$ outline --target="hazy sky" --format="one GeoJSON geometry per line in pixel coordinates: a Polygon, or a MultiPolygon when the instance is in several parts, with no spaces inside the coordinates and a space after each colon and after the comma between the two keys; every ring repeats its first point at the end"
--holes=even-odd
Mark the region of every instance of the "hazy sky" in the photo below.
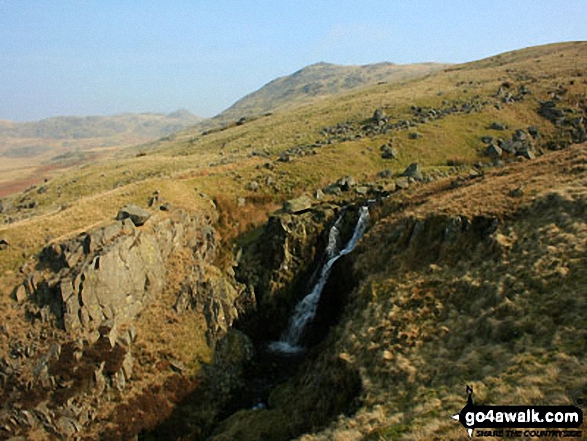
{"type": "Polygon", "coordinates": [[[274,78],[292,73],[307,65],[320,61],[342,64],[364,64],[385,61],[403,64],[423,61],[456,62],[472,61],[502,52],[545,43],[587,39],[587,0],[385,0],[381,1],[231,0],[0,0],[0,119],[31,120],[60,115],[84,115],[155,111],[166,113],[183,107],[201,116],[212,116],[274,78]]]}

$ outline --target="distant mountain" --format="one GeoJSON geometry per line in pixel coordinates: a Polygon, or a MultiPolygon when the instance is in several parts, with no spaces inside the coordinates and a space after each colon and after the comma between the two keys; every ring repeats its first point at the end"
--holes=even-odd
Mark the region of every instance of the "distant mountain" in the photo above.
{"type": "Polygon", "coordinates": [[[134,135],[144,138],[156,138],[168,135],[196,124],[202,120],[185,109],[182,109],[166,115],[153,113],[133,114],[124,114],[112,116],[88,116],[84,117],[72,116],[62,116],[49,118],[33,122],[14,122],[0,121],[0,138],[39,138],[62,139],[76,139],[101,138],[122,135],[134,135]]]}
{"type": "Polygon", "coordinates": [[[393,82],[425,76],[448,66],[447,64],[431,63],[400,65],[386,62],[359,66],[345,66],[321,62],[306,67],[290,75],[278,78],[270,82],[256,91],[244,97],[210,121],[228,121],[244,117],[248,117],[273,111],[279,108],[290,107],[309,102],[316,98],[332,95],[359,87],[380,82],[393,82]]]}

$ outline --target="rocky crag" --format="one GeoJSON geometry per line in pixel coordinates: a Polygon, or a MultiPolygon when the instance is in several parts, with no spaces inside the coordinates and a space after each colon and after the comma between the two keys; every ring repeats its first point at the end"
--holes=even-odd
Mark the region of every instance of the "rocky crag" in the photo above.
{"type": "Polygon", "coordinates": [[[226,333],[238,315],[235,302],[244,291],[230,273],[220,271],[215,265],[218,238],[213,226],[216,219],[191,215],[181,209],[151,216],[144,210],[138,211],[145,217],[129,216],[128,209],[117,216],[123,219],[65,241],[52,244],[43,249],[38,258],[28,262],[22,270],[26,277],[21,285],[16,288],[15,297],[24,307],[31,322],[65,331],[68,341],[52,342],[47,336],[42,348],[28,345],[14,348],[10,358],[2,361],[0,375],[4,389],[4,402],[11,402],[14,408],[2,410],[3,432],[15,434],[38,430],[69,438],[84,431],[84,426],[92,424],[94,411],[115,391],[122,392],[133,376],[133,347],[137,334],[135,323],[140,313],[160,297],[178,270],[169,266],[172,256],[187,252],[191,257],[192,267],[181,269],[181,286],[173,306],[177,314],[190,310],[197,310],[205,318],[207,343],[212,348],[226,333]]]}

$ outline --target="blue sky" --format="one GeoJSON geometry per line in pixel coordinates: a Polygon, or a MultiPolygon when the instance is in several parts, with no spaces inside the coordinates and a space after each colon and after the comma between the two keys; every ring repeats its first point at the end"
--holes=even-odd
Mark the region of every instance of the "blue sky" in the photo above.
{"type": "Polygon", "coordinates": [[[506,51],[546,43],[587,39],[587,0],[423,0],[349,1],[190,0],[170,1],[152,0],[0,0],[0,119],[31,120],[60,115],[114,114],[128,112],[169,112],[183,107],[201,116],[212,116],[276,77],[289,74],[307,65],[321,61],[342,64],[363,64],[388,61],[402,64],[429,61],[456,63],[475,60],[506,51]]]}

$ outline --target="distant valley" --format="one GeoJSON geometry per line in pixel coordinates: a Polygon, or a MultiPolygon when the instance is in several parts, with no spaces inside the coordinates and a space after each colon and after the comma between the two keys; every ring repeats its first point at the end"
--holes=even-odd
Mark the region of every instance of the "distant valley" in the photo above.
{"type": "Polygon", "coordinates": [[[24,189],[40,180],[54,176],[59,171],[77,165],[110,157],[123,147],[145,143],[168,135],[196,124],[202,120],[185,109],[168,114],[145,113],[139,114],[124,114],[112,116],[66,116],[54,117],[32,122],[22,122],[0,121],[0,197],[24,189]]]}

